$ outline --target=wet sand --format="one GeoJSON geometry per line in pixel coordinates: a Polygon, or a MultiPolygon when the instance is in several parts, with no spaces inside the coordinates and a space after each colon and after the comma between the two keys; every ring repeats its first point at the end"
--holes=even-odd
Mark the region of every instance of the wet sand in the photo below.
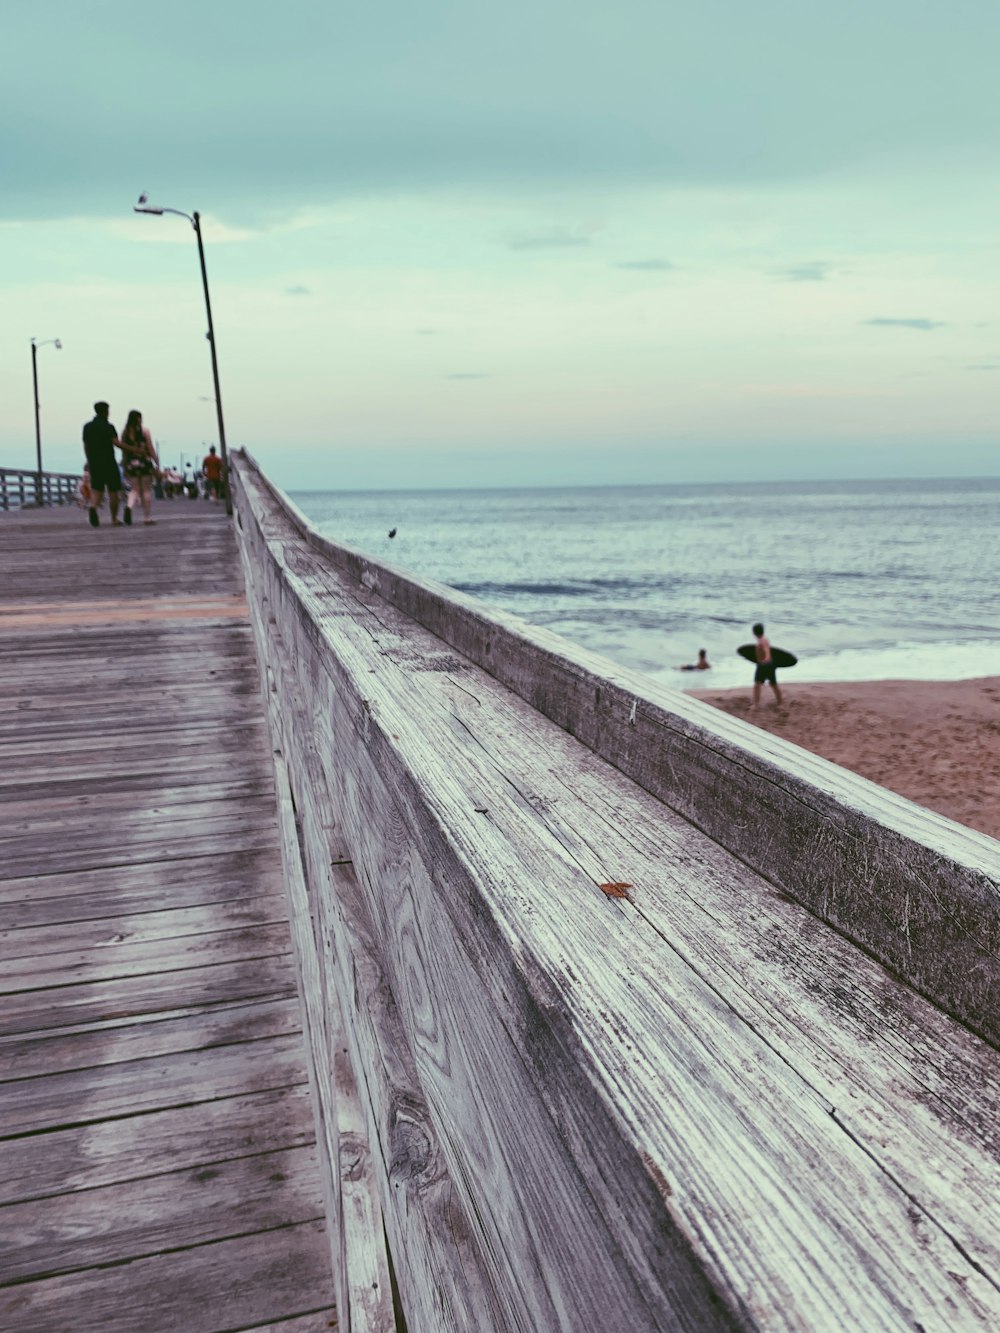
{"type": "Polygon", "coordinates": [[[796,685],[788,674],[780,682],[785,706],[774,707],[772,692],[765,685],[759,711],[750,711],[750,688],[721,691],[691,691],[698,698],[860,774],[928,808],[1000,839],[1000,676],[953,682],[893,681],[796,685]]]}

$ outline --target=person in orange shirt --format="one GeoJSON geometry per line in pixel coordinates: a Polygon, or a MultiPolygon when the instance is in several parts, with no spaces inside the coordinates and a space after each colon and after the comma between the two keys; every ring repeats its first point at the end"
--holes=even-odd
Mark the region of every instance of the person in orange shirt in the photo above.
{"type": "Polygon", "coordinates": [[[216,448],[213,444],[208,453],[202,460],[202,472],[204,476],[206,493],[214,502],[218,502],[222,492],[222,459],[217,455],[216,448]]]}

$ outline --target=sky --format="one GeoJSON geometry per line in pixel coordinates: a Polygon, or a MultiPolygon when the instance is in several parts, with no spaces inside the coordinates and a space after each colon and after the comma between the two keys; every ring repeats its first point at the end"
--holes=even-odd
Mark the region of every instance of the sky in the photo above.
{"type": "Polygon", "coordinates": [[[228,446],[245,447],[286,488],[541,485],[1000,474],[1000,79],[1000,8],[991,0],[915,5],[909,0],[687,0],[510,0],[503,6],[472,0],[176,1],[157,7],[112,0],[39,0],[5,7],[0,72],[0,466],[33,468],[35,451],[30,339],[36,337],[44,466],[79,471],[81,425],[103,397],[120,429],[130,408],[140,408],[167,462],[200,456],[219,437],[195,234],[185,217],[135,215],[136,198],[202,217],[228,446]]]}

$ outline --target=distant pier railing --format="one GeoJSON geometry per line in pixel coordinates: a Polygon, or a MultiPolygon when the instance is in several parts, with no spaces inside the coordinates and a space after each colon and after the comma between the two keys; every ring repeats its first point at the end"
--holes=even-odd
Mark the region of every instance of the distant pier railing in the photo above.
{"type": "Polygon", "coordinates": [[[1000,846],[783,742],[464,596],[324,539],[245,455],[231,460],[236,523],[272,732],[287,884],[311,1056],[343,1326],[414,1333],[668,1333],[995,1329],[1000,1326],[1000,1160],[995,1111],[1000,1089],[1000,846]]]}
{"type": "Polygon", "coordinates": [[[59,505],[77,500],[80,474],[67,474],[48,472],[39,473],[20,469],[0,468],[0,510],[4,511],[34,506],[59,505]]]}

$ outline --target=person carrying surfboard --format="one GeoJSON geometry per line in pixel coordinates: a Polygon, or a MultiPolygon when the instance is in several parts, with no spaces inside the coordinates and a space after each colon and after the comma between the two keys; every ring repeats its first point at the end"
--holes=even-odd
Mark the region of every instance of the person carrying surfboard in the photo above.
{"type": "Polygon", "coordinates": [[[782,703],[781,692],[776,680],[775,664],[772,658],[771,646],[762,623],[757,623],[752,626],[752,631],[756,639],[756,667],[754,677],[752,708],[758,709],[762,684],[769,683],[775,694],[775,702],[779,707],[782,703]]]}

